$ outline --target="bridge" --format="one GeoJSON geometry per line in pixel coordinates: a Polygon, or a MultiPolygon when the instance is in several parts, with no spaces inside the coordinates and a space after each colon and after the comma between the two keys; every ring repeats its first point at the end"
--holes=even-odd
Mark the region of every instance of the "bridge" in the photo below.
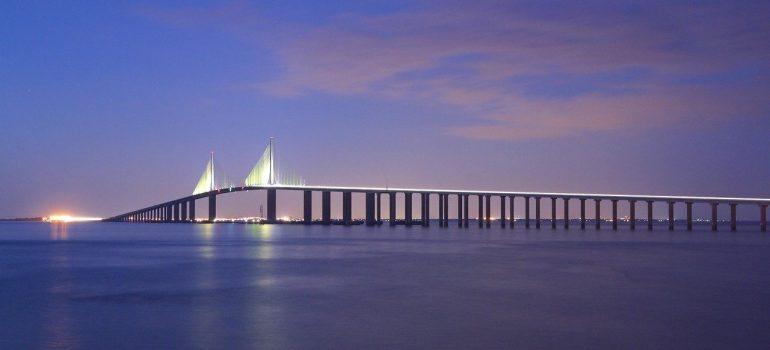
{"type": "Polygon", "coordinates": [[[438,227],[449,227],[449,199],[457,200],[456,226],[467,229],[470,222],[469,203],[473,197],[477,203],[478,213],[474,220],[480,228],[491,228],[491,205],[493,198],[499,201],[499,227],[514,227],[515,198],[523,199],[524,211],[523,226],[529,229],[533,224],[538,230],[541,226],[541,201],[550,199],[551,212],[550,223],[553,229],[557,224],[557,200],[564,206],[562,220],[565,230],[570,228],[569,204],[576,201],[580,207],[580,229],[586,229],[586,201],[594,202],[594,225],[598,230],[602,224],[600,203],[605,200],[612,203],[612,230],[618,230],[618,203],[623,202],[629,206],[628,228],[635,231],[638,220],[636,215],[637,203],[646,203],[646,223],[648,231],[653,229],[653,204],[660,203],[668,206],[668,230],[675,230],[674,206],[684,204],[686,209],[686,229],[691,232],[693,225],[693,203],[707,203],[711,209],[710,225],[712,231],[717,231],[718,225],[717,213],[719,205],[727,205],[730,210],[730,231],[736,231],[737,225],[736,213],[738,205],[749,205],[758,207],[760,215],[759,226],[764,233],[767,229],[767,208],[770,203],[770,198],[747,198],[680,196],[568,193],[498,191],[402,188],[321,186],[307,186],[302,179],[290,172],[285,173],[275,167],[274,141],[271,137],[262,155],[241,186],[234,186],[226,181],[216,182],[214,158],[212,154],[192,194],[184,197],[132,211],[105,219],[111,222],[196,222],[196,200],[208,200],[208,223],[216,220],[217,196],[235,192],[252,191],[266,191],[267,201],[266,223],[280,223],[276,216],[277,200],[277,191],[303,191],[303,223],[329,225],[333,223],[331,216],[331,192],[342,193],[342,225],[352,225],[352,193],[365,194],[365,224],[371,226],[383,224],[381,205],[383,195],[388,196],[389,212],[388,225],[429,226],[431,221],[430,209],[431,197],[438,196],[438,227]],[[314,221],[312,214],[312,192],[321,192],[322,217],[314,221]],[[399,218],[396,214],[398,193],[403,195],[404,216],[399,218]],[[418,196],[420,205],[419,218],[413,216],[413,196],[418,196]],[[534,218],[531,212],[534,206],[534,218]]]}

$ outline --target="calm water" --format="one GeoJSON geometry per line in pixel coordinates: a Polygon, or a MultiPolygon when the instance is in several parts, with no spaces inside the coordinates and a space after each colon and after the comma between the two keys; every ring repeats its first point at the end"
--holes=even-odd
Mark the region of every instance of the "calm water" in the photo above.
{"type": "Polygon", "coordinates": [[[585,349],[716,348],[770,349],[770,235],[759,233],[755,225],[740,228],[742,233],[709,232],[707,226],[696,226],[696,232],[669,232],[663,227],[654,231],[569,230],[499,229],[416,228],[291,226],[86,223],[72,224],[0,223],[0,349],[33,348],[102,348],[113,349],[162,348],[347,349],[394,348],[523,348],[532,349],[581,348],[585,349]]]}

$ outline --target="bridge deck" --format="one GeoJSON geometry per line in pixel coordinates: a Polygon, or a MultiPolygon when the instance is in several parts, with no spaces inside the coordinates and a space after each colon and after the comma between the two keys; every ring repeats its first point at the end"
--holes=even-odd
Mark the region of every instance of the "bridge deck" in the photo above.
{"type": "Polygon", "coordinates": [[[770,198],[723,197],[709,196],[675,196],[653,195],[618,194],[576,193],[506,191],[468,190],[444,189],[412,188],[370,187],[340,186],[328,186],[266,185],[264,186],[244,186],[225,188],[183,197],[170,201],[143,208],[107,219],[109,220],[150,210],[164,207],[171,204],[199,199],[211,196],[234,192],[272,189],[277,190],[333,192],[368,193],[409,193],[416,194],[420,193],[462,195],[480,195],[526,197],[535,198],[583,199],[592,200],[643,201],[659,202],[713,203],[770,205],[770,198]]]}

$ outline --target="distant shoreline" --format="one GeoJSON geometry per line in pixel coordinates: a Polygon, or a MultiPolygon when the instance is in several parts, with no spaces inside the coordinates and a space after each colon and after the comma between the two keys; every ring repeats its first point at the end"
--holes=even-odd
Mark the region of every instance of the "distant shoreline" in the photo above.
{"type": "Polygon", "coordinates": [[[32,217],[28,218],[0,218],[0,222],[6,221],[17,222],[41,222],[43,221],[43,217],[32,217]]]}

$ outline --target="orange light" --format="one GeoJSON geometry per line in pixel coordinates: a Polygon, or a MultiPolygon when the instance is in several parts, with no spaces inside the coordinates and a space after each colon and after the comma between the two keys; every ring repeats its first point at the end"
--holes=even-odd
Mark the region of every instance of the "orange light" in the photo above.
{"type": "Polygon", "coordinates": [[[63,214],[65,215],[59,214],[56,214],[43,218],[43,221],[48,222],[74,222],[95,221],[99,221],[103,218],[89,217],[79,217],[63,214]]]}

